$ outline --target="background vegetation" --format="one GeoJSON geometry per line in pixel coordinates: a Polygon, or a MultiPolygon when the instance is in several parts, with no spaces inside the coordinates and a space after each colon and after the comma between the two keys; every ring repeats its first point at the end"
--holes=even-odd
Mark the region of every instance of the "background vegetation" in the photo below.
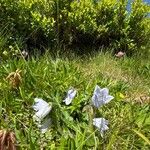
{"type": "Polygon", "coordinates": [[[0,87],[0,129],[14,132],[16,136],[16,147],[23,150],[28,149],[34,150],[38,149],[55,150],[137,150],[150,150],[150,144],[150,79],[150,59],[149,55],[150,47],[150,18],[148,17],[149,7],[140,0],[135,0],[131,7],[131,12],[127,11],[127,5],[128,1],[124,0],[119,1],[113,0],[19,0],[15,1],[11,0],[0,0],[0,87]],[[104,138],[101,137],[99,131],[91,125],[90,118],[91,112],[90,108],[92,93],[97,83],[101,88],[105,87],[109,88],[111,95],[115,97],[111,102],[98,109],[97,114],[93,117],[103,117],[109,121],[109,129],[105,134],[104,138]],[[52,125],[46,133],[42,134],[33,119],[34,112],[32,107],[35,97],[43,98],[46,101],[52,103],[52,110],[49,115],[52,119],[52,125]],[[20,77],[21,81],[18,85],[15,89],[7,78],[10,73],[14,73],[17,69],[21,70],[20,77]],[[77,95],[70,105],[66,106],[63,102],[67,92],[70,87],[74,87],[77,91],[77,95]],[[114,57],[114,53],[120,51],[125,51],[127,55],[120,59],[114,57]],[[22,54],[23,49],[29,53],[28,57],[24,58],[22,54]]]}
{"type": "MultiPolygon", "coordinates": [[[[126,52],[130,54],[137,51],[144,51],[145,46],[149,44],[150,32],[150,18],[147,17],[150,10],[150,7],[144,3],[140,0],[135,0],[131,5],[131,10],[127,12],[127,7],[128,1],[126,0],[121,1],[111,0],[102,0],[98,1],[92,0],[80,0],[82,1],[74,0],[20,0],[16,1],[10,0],[1,0],[0,7],[1,7],[0,11],[1,25],[2,29],[1,34],[9,33],[9,35],[5,36],[5,46],[17,44],[20,49],[28,49],[32,50],[36,48],[41,50],[48,47],[65,49],[77,47],[80,45],[80,49],[83,47],[94,47],[96,50],[100,47],[111,47],[115,51],[121,50],[126,52]]],[[[81,54],[87,52],[78,50],[81,54]]]]}

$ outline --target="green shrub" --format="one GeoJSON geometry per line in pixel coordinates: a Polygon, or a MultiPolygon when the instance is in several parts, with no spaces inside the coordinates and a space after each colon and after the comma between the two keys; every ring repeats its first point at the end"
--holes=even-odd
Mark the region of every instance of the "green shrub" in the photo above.
{"type": "Polygon", "coordinates": [[[70,31],[72,42],[77,42],[79,44],[87,44],[89,41],[93,43],[93,42],[96,37],[94,34],[97,32],[96,15],[96,9],[94,7],[95,5],[89,0],[84,0],[86,1],[77,2],[79,1],[74,1],[71,5],[71,9],[68,15],[68,21],[70,25],[70,31]]]}
{"type": "Polygon", "coordinates": [[[15,42],[18,39],[15,37],[21,37],[24,41],[26,43],[33,46],[40,43],[44,44],[44,42],[47,38],[50,40],[54,39],[54,24],[55,22],[53,17],[52,16],[53,5],[49,2],[49,5],[45,4],[44,1],[36,0],[31,0],[21,1],[23,0],[18,1],[6,0],[7,1],[2,0],[1,4],[2,10],[1,8],[1,13],[2,23],[7,23],[9,24],[9,28],[13,34],[13,38],[15,42]]]}
{"type": "Polygon", "coordinates": [[[88,0],[80,1],[76,0],[72,1],[73,0],[24,0],[26,1],[21,0],[17,1],[9,0],[1,0],[0,7],[1,26],[2,25],[8,24],[8,29],[11,31],[13,40],[16,41],[21,39],[28,48],[39,48],[46,46],[75,45],[79,47],[83,45],[87,46],[94,45],[96,48],[101,46],[110,47],[117,51],[121,50],[130,53],[132,53],[144,46],[146,46],[149,40],[150,34],[150,26],[148,26],[149,18],[147,17],[149,9],[148,5],[144,4],[141,0],[137,0],[132,3],[132,7],[131,12],[127,12],[127,0],[123,1],[116,2],[116,0],[100,0],[102,1],[88,0]]]}
{"type": "Polygon", "coordinates": [[[132,4],[132,9],[129,19],[129,27],[130,25],[129,38],[131,38],[132,39],[135,47],[138,48],[142,46],[140,45],[146,45],[148,41],[149,43],[150,33],[150,27],[148,23],[149,18],[147,18],[148,12],[150,11],[150,7],[149,6],[144,4],[141,0],[137,0],[133,3],[132,4]]]}

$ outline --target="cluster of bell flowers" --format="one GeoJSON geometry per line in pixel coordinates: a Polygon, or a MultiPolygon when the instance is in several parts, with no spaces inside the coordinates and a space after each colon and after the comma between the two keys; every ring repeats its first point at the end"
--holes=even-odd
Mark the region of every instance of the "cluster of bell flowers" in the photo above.
{"type": "MultiPolygon", "coordinates": [[[[33,117],[36,122],[42,133],[45,133],[48,129],[51,124],[51,118],[48,117],[48,115],[52,109],[52,104],[48,104],[47,102],[40,98],[36,98],[34,99],[35,103],[32,107],[36,112],[34,116],[33,117]]],[[[114,97],[110,95],[109,96],[109,92],[108,88],[102,88],[102,89],[97,85],[96,84],[92,98],[92,105],[98,109],[99,108],[105,104],[111,101],[114,97]]],[[[102,137],[103,137],[104,133],[104,131],[109,129],[108,126],[108,121],[104,118],[93,118],[93,125],[98,128],[102,137]]],[[[66,105],[70,105],[71,103],[75,97],[77,93],[77,91],[73,88],[71,88],[67,93],[67,95],[65,99],[63,101],[66,105]]]]}
{"type": "MultiPolygon", "coordinates": [[[[110,95],[109,94],[109,89],[107,88],[102,88],[102,89],[97,85],[96,85],[92,98],[92,102],[93,106],[96,106],[94,107],[99,108],[105,104],[106,104],[111,101],[114,97],[110,95]]],[[[93,125],[97,127],[100,132],[100,133],[103,138],[104,134],[104,131],[109,129],[108,126],[108,120],[107,120],[104,118],[94,118],[93,121],[93,125]]]]}

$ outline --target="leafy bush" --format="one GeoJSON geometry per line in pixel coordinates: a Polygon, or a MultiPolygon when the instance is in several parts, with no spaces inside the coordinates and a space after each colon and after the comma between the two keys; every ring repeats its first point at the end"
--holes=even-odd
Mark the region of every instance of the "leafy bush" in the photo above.
{"type": "Polygon", "coordinates": [[[51,17],[53,12],[52,13],[53,4],[52,6],[49,1],[49,4],[50,5],[45,5],[44,1],[36,0],[31,0],[21,1],[23,0],[17,1],[7,0],[1,2],[1,13],[2,23],[5,24],[9,24],[10,31],[13,32],[13,37],[14,41],[18,40],[17,37],[19,37],[23,39],[25,43],[26,43],[30,46],[36,46],[44,44],[44,41],[51,37],[51,39],[54,39],[54,24],[55,22],[53,17],[51,17]]]}
{"type": "Polygon", "coordinates": [[[26,1],[21,0],[17,1],[9,0],[1,0],[0,6],[1,8],[0,10],[1,24],[4,25],[8,24],[10,32],[12,32],[14,41],[16,41],[19,39],[23,39],[24,43],[29,48],[40,48],[44,46],[65,45],[77,45],[81,46],[83,45],[87,46],[94,45],[97,47],[105,46],[106,47],[111,47],[115,50],[123,50],[127,52],[132,53],[139,48],[146,45],[150,36],[150,27],[146,24],[149,22],[149,18],[147,17],[149,9],[148,5],[144,4],[141,0],[137,0],[132,3],[132,7],[131,12],[127,12],[127,5],[128,1],[122,1],[116,2],[116,0],[103,0],[99,1],[89,0],[80,1],[74,0],[75,1],[69,0],[24,0],[26,1]]]}
{"type": "Polygon", "coordinates": [[[129,20],[129,24],[130,28],[129,33],[129,39],[130,37],[133,41],[133,43],[137,48],[141,46],[141,45],[145,45],[149,40],[148,40],[150,36],[150,29],[147,23],[148,23],[149,18],[146,18],[148,14],[144,12],[148,12],[150,7],[147,6],[142,3],[142,1],[136,1],[136,2],[132,4],[132,9],[129,20]]]}

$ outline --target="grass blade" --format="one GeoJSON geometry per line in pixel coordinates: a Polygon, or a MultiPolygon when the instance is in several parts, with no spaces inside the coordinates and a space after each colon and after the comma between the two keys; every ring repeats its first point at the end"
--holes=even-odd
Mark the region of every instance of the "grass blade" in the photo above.
{"type": "Polygon", "coordinates": [[[140,137],[149,145],[150,145],[150,140],[146,137],[140,132],[134,129],[131,129],[140,137]]]}

